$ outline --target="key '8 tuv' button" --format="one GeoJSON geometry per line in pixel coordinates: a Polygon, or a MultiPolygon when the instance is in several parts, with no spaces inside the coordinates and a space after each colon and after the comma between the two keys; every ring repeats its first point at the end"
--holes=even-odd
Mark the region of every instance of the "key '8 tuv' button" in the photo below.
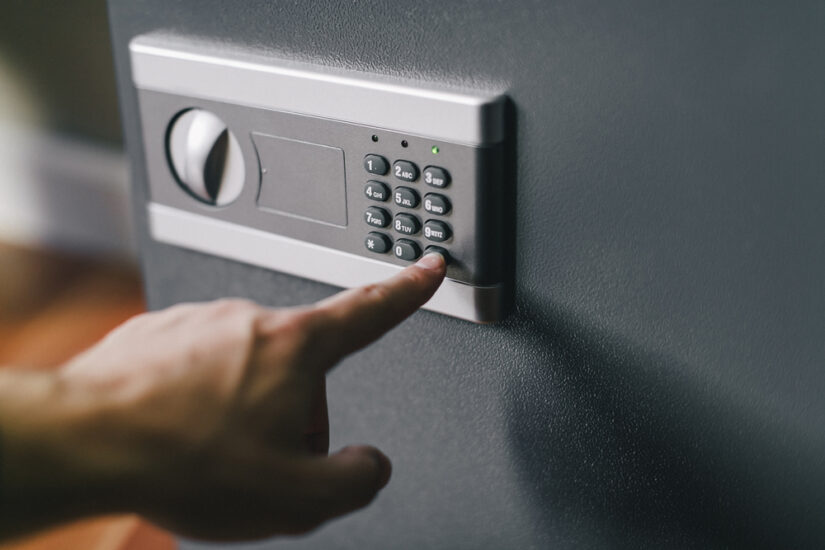
{"type": "Polygon", "coordinates": [[[406,239],[398,239],[394,246],[394,253],[397,258],[408,261],[413,261],[420,257],[421,253],[421,250],[418,244],[414,241],[406,239]]]}
{"type": "Polygon", "coordinates": [[[396,160],[393,166],[393,174],[397,179],[408,182],[413,182],[417,180],[419,175],[418,167],[412,162],[404,160],[396,160]]]}
{"type": "Polygon", "coordinates": [[[389,163],[385,158],[379,155],[369,154],[364,157],[364,169],[369,173],[379,175],[386,175],[389,169],[389,163]]]}
{"type": "Polygon", "coordinates": [[[420,196],[416,191],[408,187],[397,187],[394,192],[394,201],[396,205],[408,208],[414,208],[418,206],[420,202],[420,196]]]}
{"type": "Polygon", "coordinates": [[[389,225],[391,217],[389,212],[382,208],[376,207],[368,207],[365,213],[365,222],[369,225],[376,227],[386,227],[389,225]]]}
{"type": "Polygon", "coordinates": [[[424,209],[428,212],[439,215],[445,215],[449,213],[451,209],[451,205],[449,200],[445,196],[433,193],[431,193],[424,196],[424,209]]]}
{"type": "Polygon", "coordinates": [[[390,191],[388,186],[378,181],[369,181],[366,185],[364,189],[365,196],[372,200],[384,202],[388,200],[390,191]]]}
{"type": "Polygon", "coordinates": [[[377,232],[370,232],[365,239],[365,246],[367,250],[376,253],[386,253],[392,248],[392,239],[383,233],[377,232]]]}
{"type": "Polygon", "coordinates": [[[394,222],[394,229],[400,233],[407,235],[417,234],[420,231],[421,225],[418,219],[413,215],[401,213],[396,215],[394,222]]]}
{"type": "Polygon", "coordinates": [[[440,188],[445,188],[449,185],[451,180],[448,172],[444,168],[433,166],[427,166],[423,172],[423,179],[425,183],[433,187],[440,188]]]}

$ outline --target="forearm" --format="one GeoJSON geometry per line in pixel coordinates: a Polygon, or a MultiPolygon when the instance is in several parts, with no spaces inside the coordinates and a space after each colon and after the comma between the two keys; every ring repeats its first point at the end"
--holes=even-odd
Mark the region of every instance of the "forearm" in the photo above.
{"type": "Polygon", "coordinates": [[[50,372],[30,372],[4,368],[0,373],[0,539],[19,535],[50,525],[89,515],[108,511],[110,476],[92,477],[83,463],[93,453],[92,449],[85,449],[80,435],[91,411],[78,396],[72,396],[58,375],[50,372]]]}

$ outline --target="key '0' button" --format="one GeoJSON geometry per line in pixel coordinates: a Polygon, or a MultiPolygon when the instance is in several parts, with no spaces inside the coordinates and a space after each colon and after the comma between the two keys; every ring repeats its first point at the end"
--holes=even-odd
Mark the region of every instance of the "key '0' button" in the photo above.
{"type": "Polygon", "coordinates": [[[415,260],[421,256],[421,250],[418,244],[414,241],[406,239],[398,239],[393,248],[395,256],[402,260],[411,261],[415,260]]]}

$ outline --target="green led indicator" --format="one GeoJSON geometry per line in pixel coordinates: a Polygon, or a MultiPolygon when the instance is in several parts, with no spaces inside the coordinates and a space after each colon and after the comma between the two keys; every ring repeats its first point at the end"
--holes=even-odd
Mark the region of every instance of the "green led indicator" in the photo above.
{"type": "Polygon", "coordinates": [[[433,145],[431,149],[432,153],[434,154],[438,154],[440,151],[439,147],[434,145],[433,145]]]}

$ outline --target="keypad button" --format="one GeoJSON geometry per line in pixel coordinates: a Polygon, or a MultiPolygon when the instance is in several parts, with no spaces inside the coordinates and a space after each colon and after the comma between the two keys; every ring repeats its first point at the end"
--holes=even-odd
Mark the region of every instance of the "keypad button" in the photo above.
{"type": "Polygon", "coordinates": [[[389,212],[382,208],[376,207],[369,207],[365,213],[365,220],[368,225],[384,228],[390,224],[391,217],[389,212]]]}
{"type": "Polygon", "coordinates": [[[449,252],[445,249],[441,247],[437,246],[431,246],[426,247],[424,254],[432,253],[435,252],[440,254],[444,257],[446,265],[450,263],[450,256],[449,252]]]}
{"type": "Polygon", "coordinates": [[[433,166],[427,166],[423,172],[423,179],[425,183],[431,186],[439,188],[445,188],[449,185],[451,180],[448,172],[444,168],[433,166]]]}
{"type": "Polygon", "coordinates": [[[393,173],[395,177],[403,181],[409,182],[413,182],[417,180],[419,175],[418,167],[414,163],[404,160],[396,160],[393,166],[393,173]]]}
{"type": "Polygon", "coordinates": [[[385,158],[379,155],[369,154],[364,157],[364,169],[369,173],[379,175],[386,175],[389,169],[389,163],[385,158]]]}
{"type": "Polygon", "coordinates": [[[366,185],[364,189],[365,196],[369,199],[382,202],[388,200],[390,191],[388,186],[379,181],[369,181],[366,185]]]}
{"type": "Polygon", "coordinates": [[[421,250],[418,244],[414,241],[406,239],[399,239],[395,242],[394,251],[395,256],[403,260],[412,261],[420,257],[421,253],[421,250]]]}
{"type": "Polygon", "coordinates": [[[407,235],[412,235],[418,233],[422,227],[417,217],[409,214],[402,214],[404,213],[395,215],[394,228],[397,232],[407,235]]]}
{"type": "Polygon", "coordinates": [[[394,201],[396,205],[408,208],[414,208],[418,206],[420,202],[420,196],[416,191],[408,187],[396,187],[394,193],[394,201]]]}
{"type": "Polygon", "coordinates": [[[445,215],[450,212],[451,208],[450,201],[445,196],[437,194],[431,193],[424,196],[424,209],[428,212],[439,215],[445,215]]]}
{"type": "Polygon", "coordinates": [[[365,246],[369,251],[377,253],[386,253],[392,248],[392,239],[383,233],[375,232],[370,232],[365,239],[365,246]]]}
{"type": "Polygon", "coordinates": [[[427,239],[437,242],[443,242],[449,239],[452,234],[450,227],[446,223],[435,220],[428,220],[424,225],[424,234],[427,239]]]}

